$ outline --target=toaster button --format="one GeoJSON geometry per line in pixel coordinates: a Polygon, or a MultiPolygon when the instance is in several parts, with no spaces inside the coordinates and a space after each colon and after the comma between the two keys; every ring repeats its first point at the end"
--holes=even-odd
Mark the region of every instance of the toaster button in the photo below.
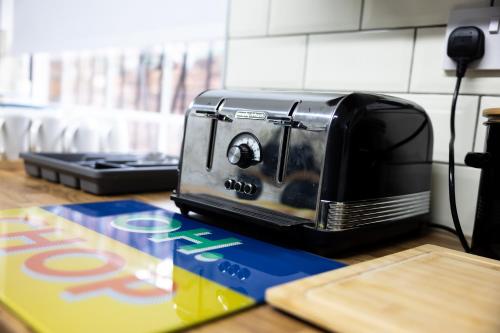
{"type": "Polygon", "coordinates": [[[235,182],[233,179],[227,179],[224,183],[225,188],[228,190],[230,190],[234,188],[235,182]]]}
{"type": "Polygon", "coordinates": [[[254,194],[256,191],[256,186],[252,184],[245,184],[243,189],[244,193],[249,194],[254,194]]]}
{"type": "Polygon", "coordinates": [[[243,190],[244,184],[243,182],[236,182],[234,185],[234,190],[238,191],[238,192],[243,190]]]}

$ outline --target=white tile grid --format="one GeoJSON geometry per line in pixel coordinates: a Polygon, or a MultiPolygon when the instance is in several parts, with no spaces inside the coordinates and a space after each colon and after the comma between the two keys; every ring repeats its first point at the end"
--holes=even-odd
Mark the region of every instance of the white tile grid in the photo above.
{"type": "Polygon", "coordinates": [[[302,89],[304,67],[306,48],[306,36],[289,36],[285,37],[260,38],[246,39],[234,39],[229,41],[228,46],[228,51],[226,79],[226,86],[232,88],[265,88],[288,89],[302,89]]]}
{"type": "MultiPolygon", "coordinates": [[[[449,122],[451,109],[452,95],[414,94],[392,94],[388,94],[406,99],[415,102],[424,108],[428,114],[432,123],[434,135],[433,160],[441,162],[448,162],[448,147],[450,135],[449,122]]],[[[455,152],[455,163],[460,164],[464,164],[465,155],[473,149],[475,123],[478,111],[479,100],[479,96],[460,96],[457,103],[455,125],[456,129],[455,152]]]]}
{"type": "Polygon", "coordinates": [[[474,151],[479,152],[483,152],[485,147],[486,131],[486,127],[483,123],[488,119],[482,115],[483,110],[490,108],[500,108],[500,97],[482,96],[480,104],[480,112],[478,113],[478,117],[475,144],[474,151]]]}
{"type": "Polygon", "coordinates": [[[362,25],[362,29],[409,27],[425,26],[446,24],[448,19],[449,13],[453,8],[462,7],[480,7],[489,6],[489,0],[393,0],[365,0],[363,10],[362,25]]]}
{"type": "Polygon", "coordinates": [[[489,0],[349,0],[230,0],[229,33],[231,37],[256,36],[263,36],[268,32],[272,34],[286,34],[320,32],[327,32],[364,29],[398,28],[445,25],[450,11],[455,8],[472,7],[484,7],[489,5],[489,0]]]}
{"type": "Polygon", "coordinates": [[[229,36],[234,37],[263,36],[267,34],[268,22],[269,0],[231,0],[229,6],[228,31],[229,36]]]}
{"type": "Polygon", "coordinates": [[[362,2],[361,0],[272,0],[270,8],[269,30],[269,34],[284,34],[339,31],[348,30],[357,30],[359,26],[362,2]]]}
{"type": "Polygon", "coordinates": [[[312,35],[309,40],[306,69],[306,75],[304,87],[308,89],[384,91],[406,92],[408,87],[413,47],[414,29],[404,29],[402,30],[374,31],[312,35]]]}
{"type": "MultiPolygon", "coordinates": [[[[480,170],[464,166],[455,166],[456,188],[456,196],[457,208],[463,231],[467,235],[472,235],[475,216],[477,198],[480,175],[480,170]]],[[[435,223],[441,224],[453,227],[452,217],[450,212],[448,188],[448,164],[443,164],[433,163],[431,199],[431,221],[435,223]]]]}
{"type": "MultiPolygon", "coordinates": [[[[282,33],[306,33],[310,39],[307,49],[307,68],[300,65],[304,59],[297,50],[302,48],[288,44],[278,46],[279,39],[269,37],[270,42],[265,38],[252,45],[248,44],[242,50],[233,52],[233,56],[249,51],[243,62],[245,70],[238,69],[243,63],[237,64],[233,58],[233,67],[228,67],[228,87],[320,90],[355,91],[363,90],[374,91],[390,91],[401,97],[413,100],[424,107],[428,111],[434,126],[434,159],[439,162],[434,164],[433,176],[432,221],[451,226],[452,222],[449,207],[447,176],[448,165],[442,162],[447,162],[449,131],[449,117],[451,98],[455,81],[454,73],[445,73],[442,68],[445,28],[417,28],[416,43],[410,43],[414,51],[413,58],[406,62],[406,55],[401,65],[401,54],[394,56],[393,47],[400,50],[405,48],[391,43],[391,33],[395,34],[414,29],[400,29],[384,31],[373,31],[378,37],[372,39],[373,44],[379,43],[376,48],[367,47],[368,42],[363,36],[366,32],[323,34],[308,34],[316,28],[305,27],[301,32],[299,24],[284,27],[282,33]],[[259,45],[272,49],[268,56],[259,56],[258,52],[249,49],[259,45]],[[373,55],[374,62],[363,61],[356,57],[356,51],[373,55]],[[393,73],[395,67],[400,74],[399,81],[393,73]],[[342,40],[341,35],[352,37],[350,41],[348,39],[342,40]],[[263,64],[263,69],[255,68],[259,63],[263,64]],[[302,84],[299,73],[304,72],[302,84]],[[411,93],[397,94],[410,91],[411,93]]],[[[460,96],[458,105],[456,124],[457,129],[456,152],[456,162],[461,164],[466,153],[471,150],[475,140],[474,150],[480,151],[484,139],[484,127],[481,120],[477,120],[479,96],[460,96]],[[474,127],[477,121],[479,126],[474,140],[474,127]]],[[[464,230],[469,236],[472,232],[480,171],[464,166],[457,166],[456,170],[458,207],[464,230]]],[[[469,72],[463,82],[461,92],[466,94],[487,95],[500,95],[500,71],[478,74],[469,72]]],[[[487,107],[500,106],[500,97],[484,96],[481,100],[481,110],[487,107]]],[[[441,24],[447,22],[424,21],[430,17],[418,14],[411,26],[441,24]]],[[[468,2],[448,0],[443,6],[468,2]]],[[[401,2],[415,6],[417,0],[405,0],[401,2]]],[[[478,3],[481,1],[468,1],[469,5],[478,3]]],[[[277,33],[274,25],[271,33],[277,33]]],[[[365,0],[366,3],[379,0],[365,0]]],[[[307,38],[303,35],[295,38],[307,38]]],[[[239,41],[230,39],[231,43],[239,41]]]]}
{"type": "MultiPolygon", "coordinates": [[[[446,72],[442,69],[443,63],[443,56],[445,52],[445,42],[444,40],[446,28],[423,28],[417,29],[417,33],[413,61],[413,65],[411,77],[410,92],[429,93],[453,93],[456,79],[453,71],[446,72]]],[[[460,93],[465,93],[483,95],[500,95],[500,71],[484,71],[480,72],[468,71],[462,82],[460,93]]]]}

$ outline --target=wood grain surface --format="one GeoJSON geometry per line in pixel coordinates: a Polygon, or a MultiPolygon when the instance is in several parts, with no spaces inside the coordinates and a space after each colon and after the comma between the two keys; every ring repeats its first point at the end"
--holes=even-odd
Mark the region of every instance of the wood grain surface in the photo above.
{"type": "Polygon", "coordinates": [[[432,245],[424,245],[415,248],[310,277],[268,289],[266,293],[266,300],[274,306],[336,332],[364,333],[379,332],[395,333],[404,332],[422,332],[431,333],[452,332],[459,333],[464,332],[495,333],[500,332],[500,261],[485,258],[432,245]]]}
{"type": "MultiPolygon", "coordinates": [[[[113,196],[97,196],[52,183],[25,175],[22,163],[18,161],[14,162],[0,161],[0,209],[19,208],[47,205],[128,199],[140,200],[162,208],[178,211],[173,202],[169,199],[170,193],[166,192],[113,196]]],[[[217,333],[222,332],[242,333],[251,332],[304,333],[313,332],[322,332],[320,328],[312,326],[298,319],[289,316],[267,305],[260,305],[246,311],[237,313],[190,329],[189,332],[217,333]]],[[[380,246],[361,250],[335,259],[348,264],[352,264],[376,258],[428,243],[455,249],[460,249],[460,244],[453,235],[441,230],[431,230],[427,234],[412,238],[384,244],[380,246]]],[[[13,333],[24,333],[33,331],[21,322],[0,304],[0,332],[13,333]]]]}

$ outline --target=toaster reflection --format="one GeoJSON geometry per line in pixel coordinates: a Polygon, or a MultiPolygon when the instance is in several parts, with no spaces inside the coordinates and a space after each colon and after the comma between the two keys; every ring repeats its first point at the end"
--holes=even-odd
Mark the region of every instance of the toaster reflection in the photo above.
{"type": "MultiPolygon", "coordinates": [[[[136,276],[165,290],[174,290],[173,301],[178,309],[184,313],[196,313],[206,308],[205,302],[221,308],[231,307],[231,302],[240,302],[242,298],[221,297],[225,293],[237,292],[244,300],[264,300],[264,290],[270,286],[338,267],[338,264],[327,260],[313,260],[304,252],[287,250],[184,217],[180,214],[168,212],[137,202],[128,202],[124,205],[119,202],[74,205],[70,207],[58,206],[50,208],[53,213],[66,218],[89,229],[96,231],[151,256],[150,261],[144,261],[135,270],[136,276]],[[115,215],[117,211],[126,211],[127,206],[133,206],[137,213],[115,215]],[[180,293],[184,293],[182,298],[177,297],[180,293]]],[[[105,248],[110,241],[106,238],[99,238],[99,247],[105,248]]]]}
{"type": "MultiPolygon", "coordinates": [[[[244,295],[249,295],[244,282],[246,275],[251,276],[251,271],[246,268],[237,269],[239,265],[230,263],[224,260],[225,265],[215,265],[214,271],[210,273],[200,267],[191,267],[190,270],[197,271],[198,275],[196,279],[190,279],[188,283],[185,279],[179,292],[183,292],[183,297],[177,298],[173,297],[173,305],[179,318],[187,322],[193,321],[202,316],[209,311],[214,311],[214,307],[218,311],[224,312],[244,306],[249,306],[248,302],[242,302],[241,299],[230,297],[225,288],[221,287],[217,288],[207,288],[207,283],[211,283],[207,279],[202,277],[208,275],[214,277],[214,275],[227,276],[235,282],[231,289],[244,295]]],[[[174,265],[173,272],[175,281],[183,281],[175,274],[179,274],[182,269],[174,265]]],[[[252,282],[245,282],[247,284],[252,282]]]]}
{"type": "MultiPolygon", "coordinates": [[[[279,202],[285,207],[314,210],[316,202],[316,195],[320,178],[320,169],[319,162],[315,157],[314,153],[321,147],[315,147],[310,143],[305,140],[297,140],[298,143],[289,148],[288,156],[298,156],[301,158],[290,158],[287,163],[285,173],[287,181],[279,193],[279,202]]],[[[278,157],[273,152],[279,151],[279,145],[282,134],[277,132],[269,143],[263,147],[263,155],[270,159],[278,157]]],[[[276,172],[271,166],[276,163],[265,163],[260,166],[261,178],[266,179],[266,183],[272,188],[275,183],[276,172]]],[[[301,133],[294,133],[295,137],[301,133]]]]}
{"type": "MultiPolygon", "coordinates": [[[[190,274],[185,270],[174,265],[173,261],[169,259],[162,262],[149,270],[139,270],[135,273],[146,281],[167,292],[173,291],[170,305],[177,315],[179,319],[187,323],[197,321],[201,318],[205,317],[207,313],[216,312],[224,312],[250,305],[249,300],[238,297],[233,297],[224,287],[215,285],[201,276],[190,274]]],[[[240,288],[239,292],[245,294],[245,288],[240,288]]],[[[250,274],[247,270],[245,274],[250,274]]]]}

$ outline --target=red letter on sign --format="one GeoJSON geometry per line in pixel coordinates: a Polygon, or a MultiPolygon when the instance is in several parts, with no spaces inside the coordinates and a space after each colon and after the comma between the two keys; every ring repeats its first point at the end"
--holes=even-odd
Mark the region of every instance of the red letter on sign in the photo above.
{"type": "Polygon", "coordinates": [[[125,266],[125,260],[119,255],[106,251],[102,251],[90,249],[76,248],[63,248],[40,253],[32,256],[25,261],[25,266],[28,274],[51,280],[55,278],[59,280],[68,281],[85,279],[90,277],[95,278],[113,272],[117,271],[125,266]],[[87,257],[96,258],[104,262],[101,266],[95,268],[75,270],[64,270],[47,267],[46,261],[58,257],[74,257],[74,261],[84,256],[87,257]]]}
{"type": "Polygon", "coordinates": [[[0,253],[4,252],[7,253],[11,253],[20,252],[49,247],[58,246],[66,244],[80,242],[85,240],[81,238],[77,238],[54,240],[49,240],[41,235],[52,233],[58,229],[52,228],[46,228],[44,229],[38,229],[18,232],[14,232],[1,235],[0,234],[0,238],[25,238],[30,242],[22,245],[8,246],[0,249],[0,253]]]}
{"type": "Polygon", "coordinates": [[[173,282],[168,287],[157,287],[152,283],[139,279],[134,275],[127,275],[107,280],[95,282],[79,286],[67,288],[64,297],[69,300],[78,300],[84,298],[107,295],[120,301],[136,304],[149,304],[165,302],[171,298],[175,289],[173,282]],[[151,288],[144,288],[140,286],[142,284],[149,284],[151,288]]]}

